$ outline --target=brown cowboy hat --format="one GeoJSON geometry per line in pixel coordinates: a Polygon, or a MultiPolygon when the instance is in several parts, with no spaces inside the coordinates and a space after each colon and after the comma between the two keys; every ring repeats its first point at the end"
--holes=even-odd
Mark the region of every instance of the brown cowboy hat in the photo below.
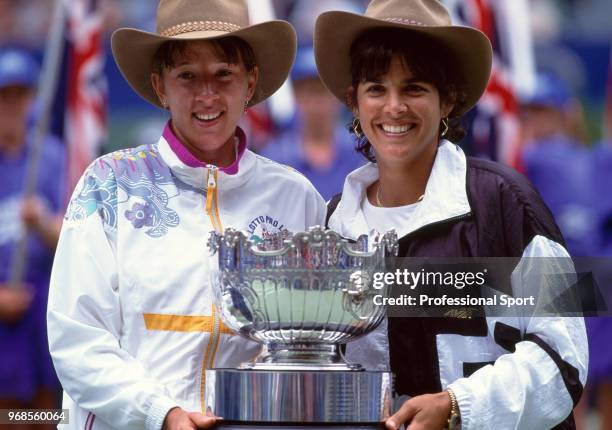
{"type": "Polygon", "coordinates": [[[425,35],[443,44],[451,55],[458,60],[453,71],[458,77],[459,83],[467,95],[466,106],[456,114],[463,114],[475,104],[482,95],[489,81],[492,61],[492,48],[489,39],[480,31],[470,27],[456,26],[452,25],[449,13],[438,0],[372,0],[364,15],[337,11],[326,12],[319,16],[315,25],[314,44],[317,67],[321,78],[327,87],[337,98],[346,103],[347,91],[352,84],[350,66],[350,49],[352,44],[360,34],[367,30],[378,28],[405,29],[407,44],[411,34],[425,35]]]}
{"type": "Polygon", "coordinates": [[[249,26],[248,8],[245,0],[160,0],[157,12],[157,23],[156,34],[135,29],[127,28],[117,29],[112,36],[112,50],[114,58],[124,77],[135,91],[143,98],[156,106],[161,107],[160,102],[151,84],[152,60],[156,52],[164,42],[174,40],[195,40],[218,39],[230,36],[239,37],[248,43],[254,51],[256,63],[259,69],[259,77],[253,98],[249,102],[250,107],[270,97],[285,81],[291,69],[295,56],[297,42],[294,29],[288,22],[278,20],[271,21],[249,26]]]}

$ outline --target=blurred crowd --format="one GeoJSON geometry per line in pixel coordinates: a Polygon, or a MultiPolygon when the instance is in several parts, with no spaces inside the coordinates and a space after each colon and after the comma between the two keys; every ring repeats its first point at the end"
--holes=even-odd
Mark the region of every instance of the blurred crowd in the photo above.
{"type": "Polygon", "coordinates": [[[0,346],[3,352],[0,357],[0,409],[33,408],[56,408],[58,383],[49,355],[46,336],[46,310],[49,278],[64,209],[63,173],[65,169],[64,146],[52,135],[45,136],[41,146],[40,163],[35,180],[35,192],[24,192],[33,151],[34,134],[32,125],[35,121],[34,104],[38,79],[38,66],[33,58],[22,50],[4,49],[0,51],[0,175],[2,182],[0,194],[0,346]]]}
{"type": "MultiPolygon", "coordinates": [[[[13,353],[0,355],[0,409],[16,407],[53,407],[59,388],[47,353],[44,317],[47,283],[68,190],[63,186],[64,148],[57,138],[50,135],[45,137],[36,190],[33,194],[23,193],[35,123],[38,70],[49,26],[53,2],[46,0],[0,0],[0,211],[0,349],[13,353]],[[16,250],[25,242],[25,275],[15,283],[12,275],[16,250]]],[[[612,10],[608,0],[531,0],[536,71],[534,91],[520,96],[521,153],[517,168],[527,175],[552,211],[574,256],[612,256],[612,107],[604,108],[607,75],[609,70],[612,32],[608,23],[612,10]],[[593,64],[603,64],[602,77],[592,78],[593,64]],[[585,53],[586,62],[577,52],[585,53]]],[[[354,150],[355,142],[346,130],[350,114],[326,89],[318,78],[312,47],[312,31],[316,17],[325,10],[364,11],[367,0],[273,0],[278,18],[288,19],[296,28],[300,45],[292,74],[289,96],[293,101],[293,114],[282,122],[260,109],[253,109],[244,128],[249,132],[253,149],[265,156],[294,168],[307,176],[326,200],[341,191],[345,176],[366,161],[354,150]]],[[[154,112],[130,96],[111,60],[107,55],[110,109],[110,141],[104,152],[123,146],[150,143],[151,136],[158,135],[166,120],[163,112],[154,112]]],[[[580,406],[585,410],[599,401],[602,428],[612,428],[612,323],[605,319],[591,319],[589,323],[591,396],[580,406]]],[[[156,15],[150,0],[99,0],[104,16],[104,26],[107,37],[117,27],[126,26],[152,30],[156,15]]],[[[601,291],[612,304],[612,286],[602,284],[601,291]]]]}

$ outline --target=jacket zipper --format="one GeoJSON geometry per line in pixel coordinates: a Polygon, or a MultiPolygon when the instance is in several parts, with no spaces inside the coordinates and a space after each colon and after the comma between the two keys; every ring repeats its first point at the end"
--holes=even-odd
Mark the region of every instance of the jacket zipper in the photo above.
{"type": "Polygon", "coordinates": [[[213,319],[214,323],[213,332],[213,338],[212,340],[214,343],[209,363],[207,363],[207,368],[213,368],[213,366],[220,340],[220,319],[213,303],[213,319]]]}
{"type": "MultiPolygon", "coordinates": [[[[208,172],[207,179],[206,203],[205,208],[214,229],[217,233],[222,234],[223,230],[219,214],[217,184],[218,186],[218,167],[210,165],[206,168],[208,172]]],[[[202,368],[201,399],[202,413],[204,413],[206,405],[204,403],[204,389],[206,376],[205,373],[206,369],[212,368],[220,339],[220,320],[213,303],[212,307],[213,329],[208,342],[202,368]]]]}
{"type": "Polygon", "coordinates": [[[217,183],[218,168],[214,166],[208,166],[207,188],[206,199],[206,211],[212,223],[214,230],[222,235],[223,231],[219,215],[218,206],[217,183]]]}

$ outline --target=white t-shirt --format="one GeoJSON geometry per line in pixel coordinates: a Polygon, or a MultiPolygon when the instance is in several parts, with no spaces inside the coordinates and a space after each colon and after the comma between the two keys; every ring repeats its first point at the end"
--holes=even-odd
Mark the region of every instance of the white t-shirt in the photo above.
{"type": "Polygon", "coordinates": [[[361,203],[361,207],[369,229],[369,233],[370,237],[374,237],[378,234],[383,234],[392,229],[398,229],[398,226],[406,225],[410,220],[420,202],[404,206],[394,207],[378,207],[369,202],[366,194],[361,203]]]}
{"type": "MultiPolygon", "coordinates": [[[[387,332],[387,319],[385,318],[375,330],[366,336],[354,341],[347,343],[346,356],[349,361],[360,364],[368,370],[386,371],[390,369],[389,354],[389,348],[387,332]]],[[[366,194],[361,203],[361,207],[369,229],[369,236],[372,238],[383,234],[392,229],[398,229],[398,226],[408,223],[414,212],[420,202],[404,206],[387,208],[375,206],[369,202],[366,194]]]]}

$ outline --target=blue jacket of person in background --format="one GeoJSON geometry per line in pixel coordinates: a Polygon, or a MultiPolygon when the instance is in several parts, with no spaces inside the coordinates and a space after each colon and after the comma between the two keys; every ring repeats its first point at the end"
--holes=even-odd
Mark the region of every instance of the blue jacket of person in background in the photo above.
{"type": "Polygon", "coordinates": [[[0,359],[0,404],[13,407],[40,407],[44,405],[32,403],[43,388],[52,393],[59,388],[48,350],[45,319],[49,280],[59,224],[64,210],[64,187],[65,153],[63,145],[57,138],[46,136],[42,144],[36,191],[34,196],[26,198],[24,192],[27,171],[33,144],[34,101],[38,77],[38,64],[27,52],[14,49],[0,49],[0,175],[2,182],[0,189],[0,290],[0,359]],[[27,250],[23,280],[17,285],[9,285],[16,245],[27,227],[28,233],[27,240],[27,250]]]}
{"type": "Polygon", "coordinates": [[[571,107],[571,96],[567,85],[558,77],[549,73],[539,73],[534,93],[522,102],[522,123],[526,137],[526,144],[523,154],[523,161],[527,176],[540,193],[543,199],[554,215],[566,241],[570,254],[574,256],[589,256],[596,255],[598,247],[597,213],[591,203],[592,197],[592,155],[587,146],[572,135],[567,128],[569,111],[571,107]]]}

